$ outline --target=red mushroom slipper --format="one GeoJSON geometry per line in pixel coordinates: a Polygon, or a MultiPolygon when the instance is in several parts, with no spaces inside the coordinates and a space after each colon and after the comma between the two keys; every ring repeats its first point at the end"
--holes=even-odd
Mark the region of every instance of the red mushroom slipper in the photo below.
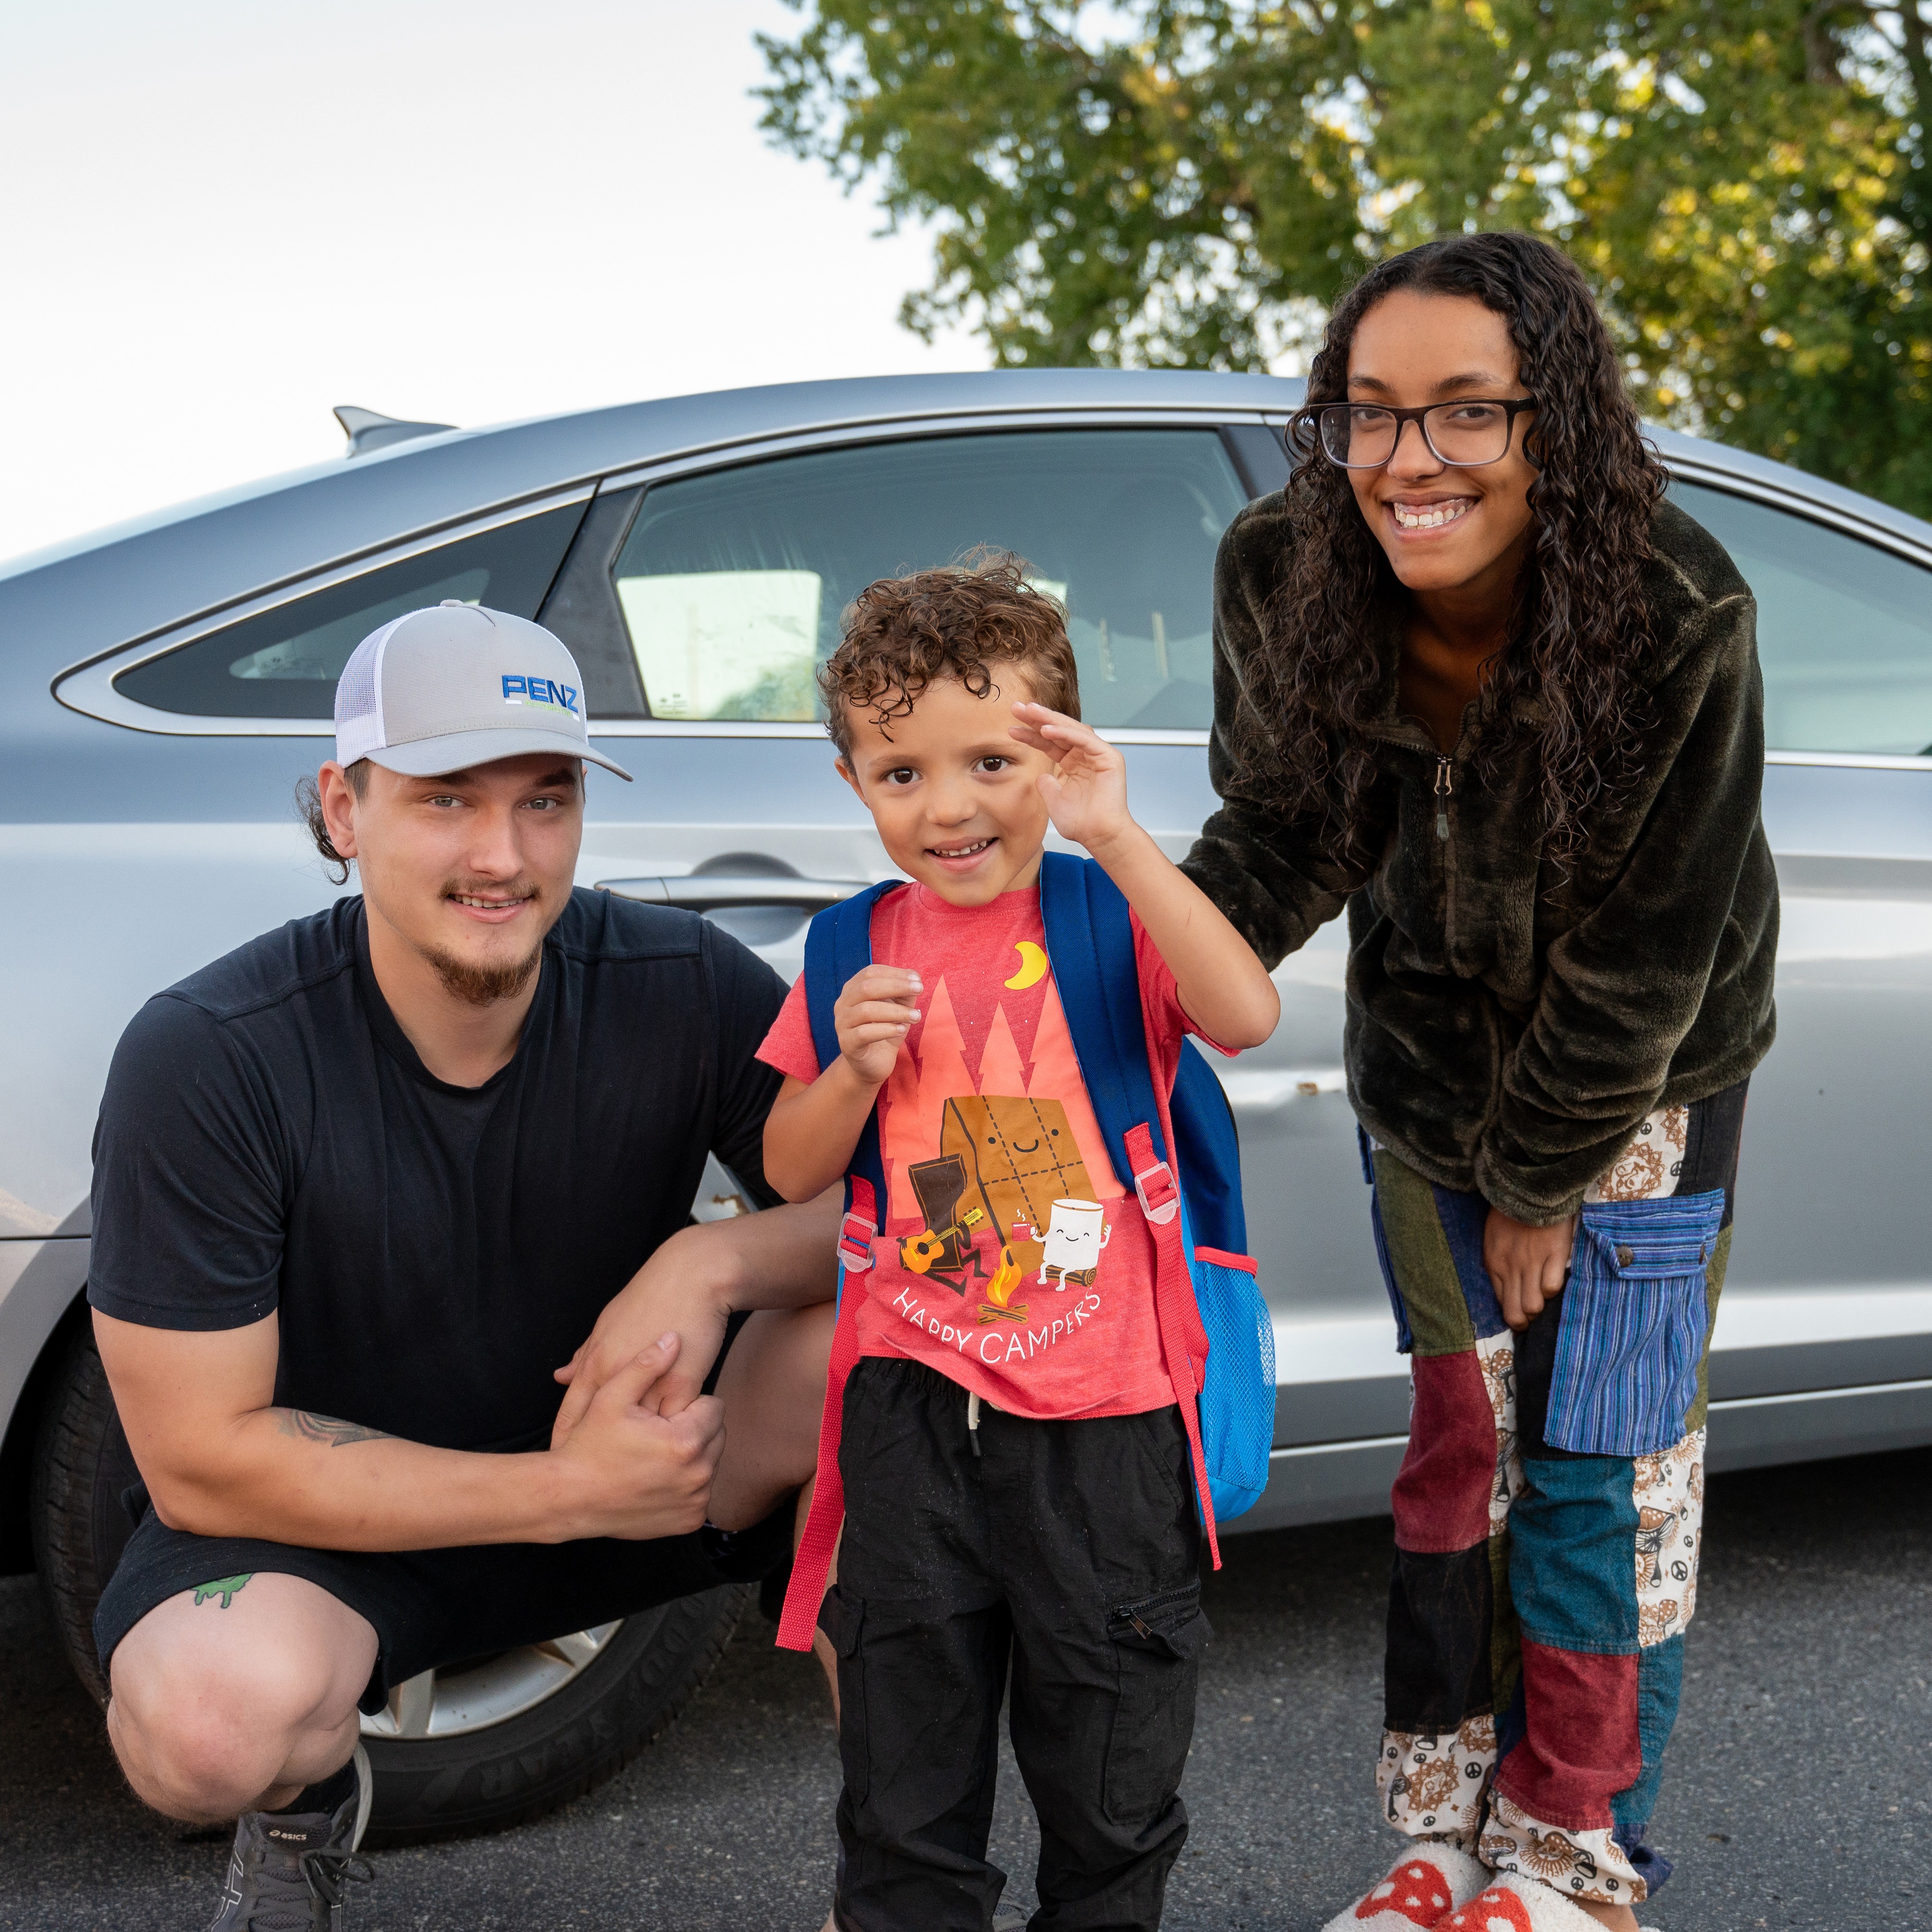
{"type": "Polygon", "coordinates": [[[1490,1887],[1437,1922],[1436,1932],[1600,1932],[1600,1923],[1560,1892],[1514,1873],[1504,1874],[1490,1887]]]}
{"type": "Polygon", "coordinates": [[[1323,1932],[1414,1932],[1444,1923],[1454,1907],[1478,1894],[1491,1882],[1493,1874],[1470,1854],[1446,1843],[1430,1842],[1416,1845],[1363,1898],[1328,1922],[1323,1932]]]}

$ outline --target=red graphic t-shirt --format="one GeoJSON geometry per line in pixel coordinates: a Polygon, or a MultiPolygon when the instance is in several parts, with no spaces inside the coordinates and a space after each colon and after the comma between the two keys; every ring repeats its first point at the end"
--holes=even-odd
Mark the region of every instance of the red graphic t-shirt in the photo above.
{"type": "MultiPolygon", "coordinates": [[[[980,908],[956,907],[916,883],[885,896],[871,916],[872,958],[920,974],[920,1012],[878,1102],[886,1192],[874,1268],[847,1281],[866,1295],[856,1312],[860,1354],[921,1360],[1005,1412],[1040,1420],[1137,1413],[1172,1402],[1154,1312],[1154,1240],[1130,1183],[1115,1174],[1085,1089],[1046,954],[1037,888],[1010,892],[980,908]]],[[[1157,1088],[1170,1091],[1189,1024],[1166,964],[1136,918],[1133,925],[1142,1003],[1157,1088]]],[[[786,1075],[809,1082],[819,1074],[802,979],[794,986],[758,1056],[786,1075]]]]}

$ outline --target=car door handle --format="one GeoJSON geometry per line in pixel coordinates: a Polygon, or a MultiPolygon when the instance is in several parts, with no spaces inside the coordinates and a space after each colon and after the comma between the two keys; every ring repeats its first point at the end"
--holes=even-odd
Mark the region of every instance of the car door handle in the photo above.
{"type": "Polygon", "coordinates": [[[820,880],[782,875],[701,874],[683,876],[614,879],[596,882],[596,889],[642,902],[706,912],[734,908],[781,906],[812,911],[822,910],[868,890],[868,881],[820,880]]]}
{"type": "Polygon", "coordinates": [[[1260,1114],[1275,1113],[1294,1101],[1328,1094],[1346,1092],[1346,1071],[1340,1066],[1294,1069],[1229,1070],[1216,1067],[1232,1108],[1238,1114],[1260,1114]]]}

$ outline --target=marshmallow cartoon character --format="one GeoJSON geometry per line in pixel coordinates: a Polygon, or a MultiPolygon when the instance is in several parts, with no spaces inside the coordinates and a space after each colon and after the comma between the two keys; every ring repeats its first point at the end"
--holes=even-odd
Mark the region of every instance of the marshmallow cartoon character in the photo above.
{"type": "Polygon", "coordinates": [[[1063,1291],[1070,1280],[1077,1286],[1091,1286],[1095,1278],[1100,1254],[1111,1238],[1111,1228],[1104,1226],[1104,1209],[1099,1203],[1063,1198],[1053,1202],[1049,1225],[1042,1239],[1044,1250],[1037,1284],[1045,1286],[1051,1280],[1057,1291],[1063,1291]]]}

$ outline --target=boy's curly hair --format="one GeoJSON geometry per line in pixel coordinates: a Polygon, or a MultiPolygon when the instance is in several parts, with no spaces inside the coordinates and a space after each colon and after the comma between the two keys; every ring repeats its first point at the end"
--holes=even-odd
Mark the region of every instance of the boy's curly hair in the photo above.
{"type": "Polygon", "coordinates": [[[982,548],[969,553],[957,563],[877,580],[861,591],[843,615],[842,643],[817,674],[828,713],[826,728],[843,758],[851,755],[850,718],[854,710],[869,710],[883,730],[910,712],[919,694],[936,679],[953,677],[976,697],[986,698],[994,687],[994,668],[1010,664],[1025,670],[1034,700],[1078,718],[1079,713],[1077,670],[1060,604],[1028,582],[1028,565],[1009,552],[982,548]]]}

